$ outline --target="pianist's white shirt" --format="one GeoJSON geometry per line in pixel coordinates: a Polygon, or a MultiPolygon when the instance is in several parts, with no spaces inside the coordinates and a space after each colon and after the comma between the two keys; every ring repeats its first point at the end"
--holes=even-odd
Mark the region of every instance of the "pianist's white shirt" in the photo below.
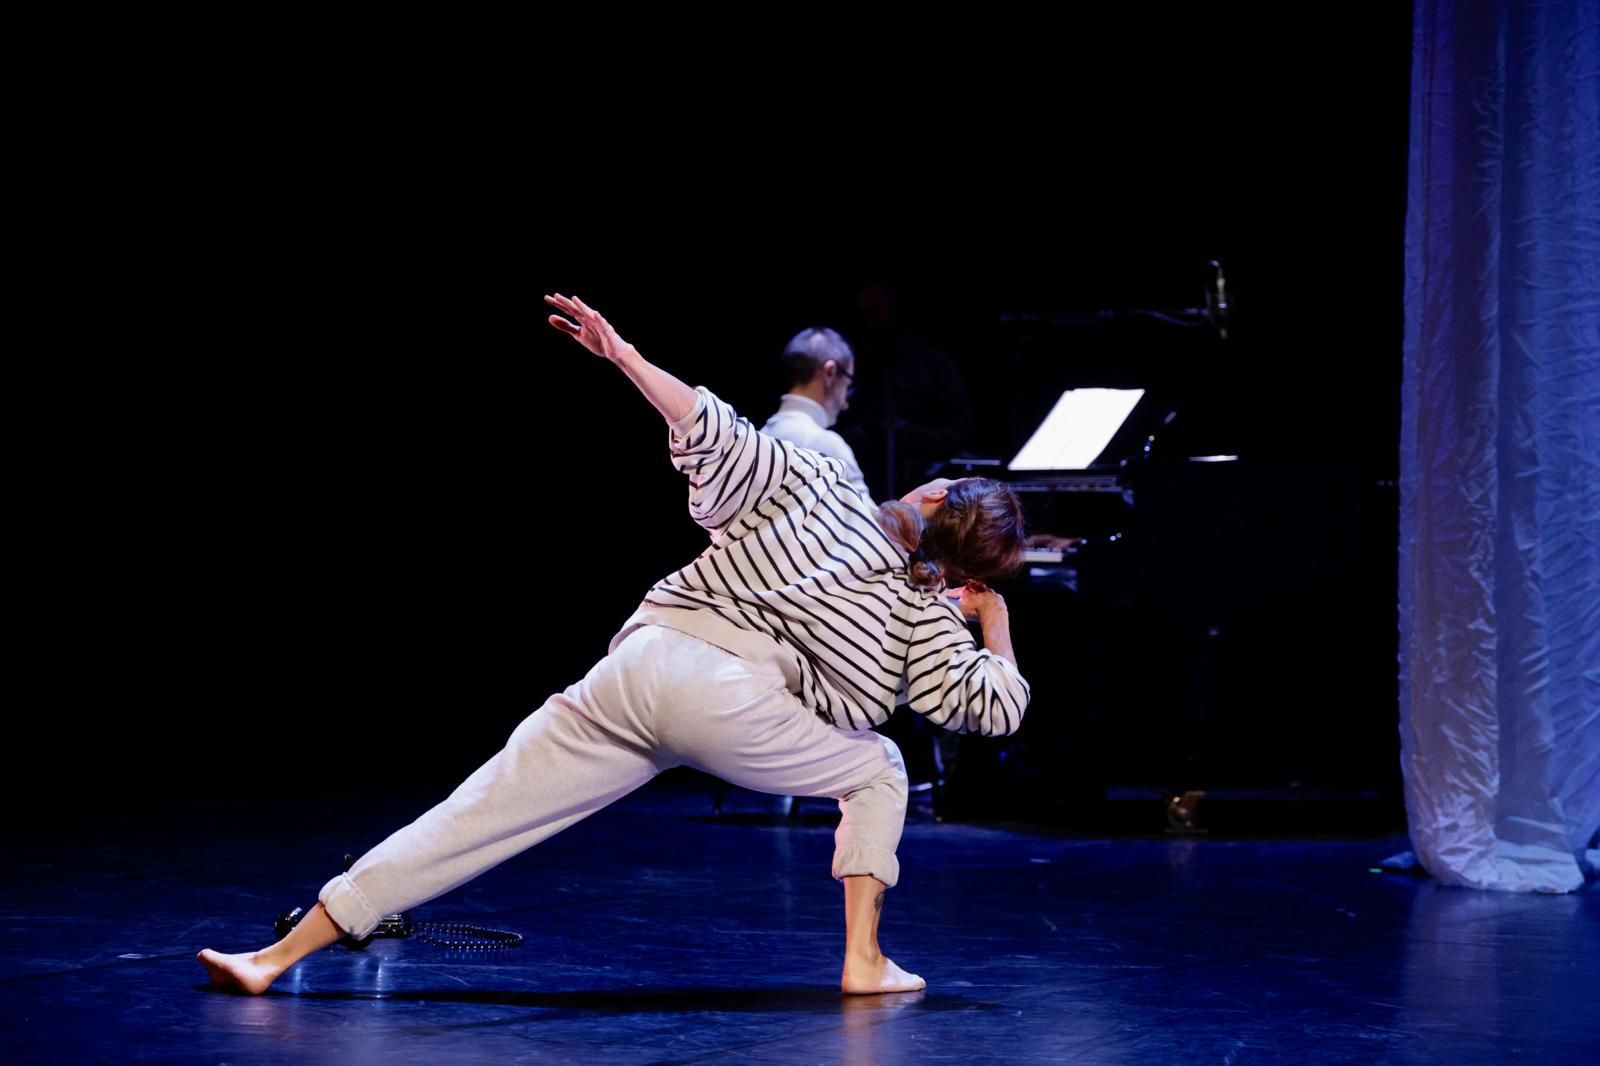
{"type": "Polygon", "coordinates": [[[844,467],[846,481],[869,498],[870,494],[852,449],[840,435],[828,428],[828,414],[820,404],[802,395],[788,393],[781,397],[778,410],[762,428],[763,432],[838,460],[844,467]]]}

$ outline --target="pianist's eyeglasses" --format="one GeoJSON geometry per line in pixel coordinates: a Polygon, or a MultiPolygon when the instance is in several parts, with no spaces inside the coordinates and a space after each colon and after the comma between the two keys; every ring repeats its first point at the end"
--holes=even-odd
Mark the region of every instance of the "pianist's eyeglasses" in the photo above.
{"type": "Polygon", "coordinates": [[[853,372],[847,370],[841,365],[836,364],[837,372],[847,380],[846,400],[853,399],[856,391],[856,387],[853,380],[854,376],[853,372]]]}

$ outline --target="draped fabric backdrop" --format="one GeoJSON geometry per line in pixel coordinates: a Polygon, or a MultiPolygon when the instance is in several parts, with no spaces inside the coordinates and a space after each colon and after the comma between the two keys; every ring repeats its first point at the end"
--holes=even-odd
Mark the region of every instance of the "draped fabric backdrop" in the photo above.
{"type": "Polygon", "coordinates": [[[1584,852],[1600,825],[1600,369],[1600,0],[1562,0],[1486,3],[1416,0],[1406,253],[1400,572],[1402,757],[1412,842],[1425,867],[1444,883],[1525,891],[1570,891],[1582,885],[1584,852]]]}

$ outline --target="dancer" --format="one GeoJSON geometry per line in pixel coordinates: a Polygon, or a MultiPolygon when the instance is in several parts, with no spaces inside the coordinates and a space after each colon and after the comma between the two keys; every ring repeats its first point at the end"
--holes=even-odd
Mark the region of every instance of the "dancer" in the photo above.
{"type": "Polygon", "coordinates": [[[885,891],[898,881],[897,851],[906,805],[906,779],[898,749],[867,728],[888,719],[898,696],[941,727],[1002,735],[1018,728],[1030,693],[1014,662],[1005,602],[984,583],[1016,570],[1023,546],[1020,504],[1006,485],[980,479],[940,479],[878,508],[844,480],[840,463],[762,434],[706,389],[693,389],[647,361],[580,299],[552,295],[550,323],[620,369],[669,424],[672,461],[688,478],[690,515],[711,534],[711,546],[693,562],[654,585],[590,674],[524,719],[501,750],[436,807],[396,832],[323,887],[316,906],[284,939],[259,951],[237,954],[203,950],[198,957],[217,987],[259,995],[298,960],[347,936],[364,937],[383,917],[433,899],[615,801],[671,766],[690,765],[744,787],[776,794],[835,797],[841,808],[832,873],[844,883],[846,938],[841,988],[851,994],[916,991],[926,983],[883,956],[876,937],[885,891]],[[980,622],[986,647],[976,648],[965,620],[980,622]]]}

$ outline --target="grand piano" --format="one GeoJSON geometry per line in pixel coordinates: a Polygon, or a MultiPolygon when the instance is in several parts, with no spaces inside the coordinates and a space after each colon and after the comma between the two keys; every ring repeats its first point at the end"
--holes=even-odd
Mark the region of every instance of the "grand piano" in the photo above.
{"type": "Polygon", "coordinates": [[[1244,419],[1259,396],[1243,395],[1215,337],[1192,340],[1181,357],[1081,359],[1035,339],[1027,359],[1013,359],[1015,444],[1005,455],[961,455],[945,466],[947,476],[981,475],[1007,480],[1022,497],[1035,539],[1023,574],[1000,590],[1012,605],[1014,643],[1035,695],[1024,730],[1007,741],[964,745],[949,777],[947,805],[954,816],[1006,816],[1023,806],[1043,820],[1090,829],[1164,827],[1170,798],[1202,789],[1216,796],[1268,796],[1303,812],[1308,798],[1373,799],[1389,785],[1383,753],[1393,750],[1392,724],[1380,714],[1351,714],[1393,693],[1392,550],[1383,515],[1393,506],[1393,489],[1359,462],[1305,461],[1289,447],[1252,448],[1244,419]],[[1144,391],[1094,457],[1056,466],[1017,462],[1066,391],[1111,387],[1144,391]]]}

